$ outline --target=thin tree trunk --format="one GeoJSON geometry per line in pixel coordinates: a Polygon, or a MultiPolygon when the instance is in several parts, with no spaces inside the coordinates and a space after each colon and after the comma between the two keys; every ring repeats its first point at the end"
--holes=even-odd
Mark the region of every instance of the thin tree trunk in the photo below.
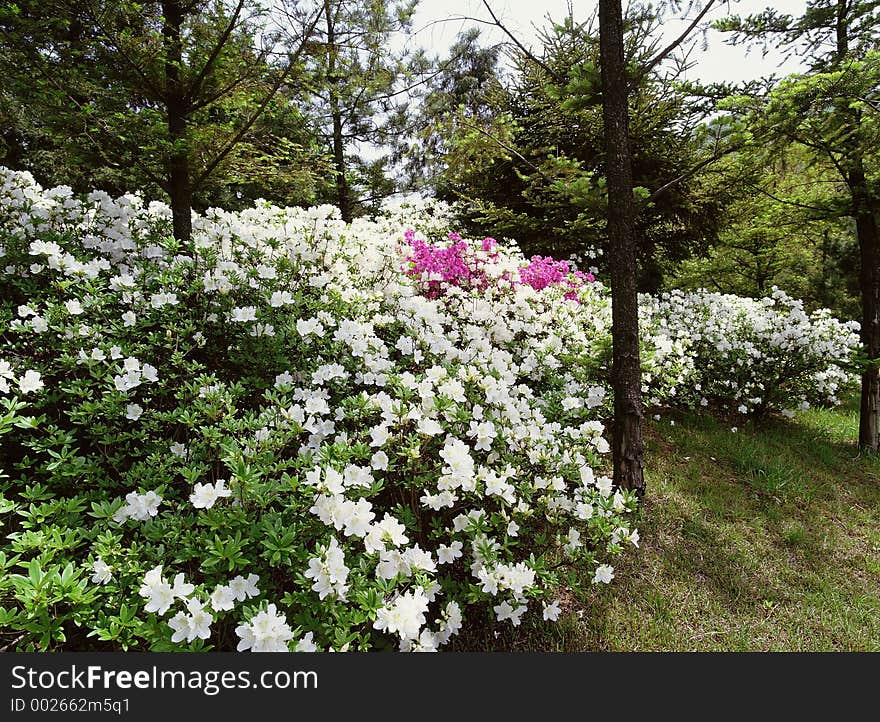
{"type": "Polygon", "coordinates": [[[862,308],[861,338],[864,350],[868,357],[874,361],[867,366],[862,375],[859,433],[859,445],[862,449],[876,451],[880,448],[880,369],[876,362],[880,355],[880,235],[875,212],[876,204],[869,194],[864,172],[859,162],[859,167],[850,173],[849,182],[853,193],[854,211],[860,254],[860,281],[862,308]]]}
{"type": "Polygon", "coordinates": [[[629,135],[628,81],[625,64],[621,0],[599,0],[599,22],[606,176],[608,193],[608,249],[612,302],[612,327],[613,349],[612,380],[614,395],[613,461],[615,486],[635,490],[640,496],[644,493],[641,382],[638,317],[637,266],[634,227],[636,211],[633,193],[632,160],[629,135]]]}
{"type": "Polygon", "coordinates": [[[181,31],[183,20],[183,10],[179,0],[163,0],[163,36],[165,55],[165,99],[169,137],[171,145],[167,163],[168,179],[168,192],[171,206],[174,238],[183,241],[189,240],[192,233],[191,211],[192,207],[192,190],[187,143],[187,119],[189,108],[181,76],[181,69],[183,61],[181,31]]]}
{"type": "Polygon", "coordinates": [[[343,135],[342,113],[340,107],[338,84],[340,80],[337,71],[337,57],[338,49],[336,45],[335,27],[330,0],[325,0],[324,6],[326,18],[328,58],[329,101],[332,120],[333,150],[335,182],[337,193],[337,203],[342,219],[347,222],[352,222],[352,207],[349,187],[346,175],[345,147],[343,135]]]}
{"type": "MultiPolygon", "coordinates": [[[[862,373],[859,430],[859,448],[876,452],[880,447],[880,370],[876,362],[880,355],[880,237],[876,214],[880,202],[871,195],[867,182],[860,145],[861,115],[857,109],[846,107],[841,110],[846,116],[848,125],[846,163],[848,168],[846,180],[852,197],[852,213],[855,220],[860,254],[860,285],[862,308],[861,339],[864,352],[871,361],[862,373]]],[[[849,39],[850,25],[848,12],[853,9],[847,0],[836,0],[836,66],[842,66],[849,53],[849,39]]]]}

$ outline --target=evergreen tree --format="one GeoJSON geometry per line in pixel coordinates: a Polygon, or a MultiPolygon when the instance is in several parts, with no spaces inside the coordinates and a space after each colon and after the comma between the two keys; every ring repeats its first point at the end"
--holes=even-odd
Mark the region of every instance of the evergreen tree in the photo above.
{"type": "Polygon", "coordinates": [[[880,450],[880,255],[880,187],[878,183],[878,150],[880,140],[876,101],[880,92],[880,3],[876,0],[809,0],[805,14],[797,18],[772,9],[747,17],[731,17],[719,23],[718,28],[732,33],[732,42],[749,40],[779,47],[785,52],[801,54],[810,72],[783,80],[767,98],[740,97],[730,105],[748,113],[756,143],[779,146],[798,145],[832,168],[838,184],[828,186],[831,190],[824,207],[837,206],[854,221],[859,248],[859,280],[862,310],[862,339],[866,361],[862,377],[859,442],[862,449],[880,450]]]}
{"type": "Polygon", "coordinates": [[[0,31],[4,39],[0,65],[9,82],[3,97],[3,113],[15,121],[6,136],[7,154],[20,163],[41,157],[34,144],[49,137],[49,153],[66,158],[69,166],[83,159],[110,183],[121,184],[135,167],[139,176],[165,191],[171,203],[175,237],[189,238],[194,196],[207,190],[211,178],[228,171],[235,177],[236,161],[247,155],[268,159],[257,134],[258,122],[274,112],[274,120],[289,129],[297,123],[281,104],[272,107],[282,87],[289,86],[301,67],[302,56],[318,18],[317,13],[303,15],[298,43],[279,59],[274,53],[274,41],[267,28],[268,9],[254,1],[196,0],[158,0],[151,2],[80,0],[27,1],[0,5],[0,31]]]}

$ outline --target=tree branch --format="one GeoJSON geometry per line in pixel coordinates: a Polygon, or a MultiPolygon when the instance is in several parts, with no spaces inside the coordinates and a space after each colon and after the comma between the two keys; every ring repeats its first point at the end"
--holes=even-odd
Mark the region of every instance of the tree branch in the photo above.
{"type": "MultiPolygon", "coordinates": [[[[207,107],[229,93],[236,87],[247,80],[255,76],[254,72],[241,75],[239,75],[231,82],[216,92],[196,102],[192,102],[190,107],[194,111],[207,107]]],[[[266,55],[264,51],[254,60],[253,67],[257,68],[265,61],[266,55]]]]}
{"type": "Polygon", "coordinates": [[[200,91],[205,80],[212,70],[219,56],[229,39],[236,26],[240,14],[244,6],[245,0],[239,0],[230,20],[223,32],[216,43],[212,51],[201,70],[185,92],[185,96],[189,102],[193,102],[200,91]]]}
{"type": "Polygon", "coordinates": [[[638,70],[631,84],[636,85],[659,64],[664,60],[677,48],[682,44],[698,25],[715,4],[717,0],[709,0],[696,17],[680,35],[638,70]]]}
{"type": "Polygon", "coordinates": [[[740,149],[741,145],[726,148],[705,159],[680,175],[664,184],[652,193],[643,203],[643,209],[653,202],[666,191],[677,184],[691,177],[706,167],[719,160],[725,156],[740,149]]]}
{"type": "Polygon", "coordinates": [[[297,61],[308,45],[308,41],[321,17],[321,13],[316,12],[308,27],[304,31],[296,50],[289,58],[288,65],[279,76],[261,103],[239,130],[224,147],[206,167],[193,184],[193,191],[198,190],[215,169],[240,141],[262,114],[270,102],[292,71],[297,61]]]}
{"type": "Polygon", "coordinates": [[[473,125],[465,121],[459,120],[458,122],[465,127],[476,131],[488,138],[498,145],[498,146],[514,155],[536,172],[548,183],[554,183],[553,179],[546,175],[543,171],[514,148],[506,144],[487,131],[477,125],[473,125]]]}
{"type": "Polygon", "coordinates": [[[100,14],[91,1],[88,5],[89,10],[98,28],[106,38],[108,42],[119,55],[131,68],[142,81],[146,90],[153,95],[154,100],[165,101],[165,90],[146,74],[144,68],[134,61],[124,49],[118,39],[102,22],[100,18],[100,14]]]}
{"type": "Polygon", "coordinates": [[[788,205],[825,214],[820,218],[813,218],[809,220],[826,220],[832,218],[839,218],[841,213],[832,209],[801,203],[793,200],[780,197],[755,184],[746,182],[745,185],[778,202],[788,205]]]}
{"type": "MultiPolygon", "coordinates": [[[[41,61],[35,61],[32,65],[43,78],[60,92],[85,115],[89,115],[81,102],[72,94],[68,88],[58,81],[45,69],[41,65],[41,61]]],[[[133,156],[135,164],[139,166],[148,178],[160,188],[167,191],[167,183],[161,179],[145,164],[141,160],[136,152],[133,156]]],[[[95,115],[98,128],[104,132],[108,139],[112,140],[124,150],[129,150],[125,143],[119,139],[119,133],[109,128],[102,117],[95,115]]],[[[86,130],[82,130],[84,135],[96,148],[109,165],[114,165],[104,152],[104,146],[86,130]]]]}
{"type": "Polygon", "coordinates": [[[489,13],[495,25],[507,35],[518,49],[522,52],[533,62],[539,66],[555,80],[560,80],[559,76],[545,63],[528,50],[516,36],[511,33],[495,14],[487,0],[483,0],[483,4],[489,13]]]}

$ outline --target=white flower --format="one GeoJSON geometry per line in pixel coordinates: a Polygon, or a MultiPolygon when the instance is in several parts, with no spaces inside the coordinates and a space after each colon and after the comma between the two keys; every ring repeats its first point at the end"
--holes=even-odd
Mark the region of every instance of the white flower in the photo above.
{"type": "Polygon", "coordinates": [[[419,637],[422,628],[425,624],[429,601],[422,587],[417,587],[416,589],[400,595],[391,603],[385,605],[377,610],[373,627],[377,630],[399,635],[402,640],[411,640],[419,637]]]}
{"type": "Polygon", "coordinates": [[[179,573],[175,576],[172,588],[172,592],[177,599],[185,599],[194,592],[194,585],[186,582],[183,573],[179,573]]]}
{"type": "MultiPolygon", "coordinates": [[[[188,644],[198,638],[207,640],[210,636],[210,625],[214,621],[212,615],[204,609],[203,603],[196,599],[192,599],[187,602],[187,607],[189,614],[185,620],[185,637],[188,644]]],[[[183,631],[183,619],[179,621],[180,612],[173,619],[179,620],[175,625],[168,624],[176,631],[175,637],[183,631]]]]}
{"type": "Polygon", "coordinates": [[[230,317],[230,321],[238,323],[248,322],[256,320],[256,308],[252,306],[245,307],[237,307],[232,310],[230,317]]]}
{"type": "Polygon", "coordinates": [[[570,528],[567,537],[567,541],[563,548],[569,554],[573,554],[577,549],[583,545],[581,538],[580,532],[574,528],[570,528]]]}
{"type": "Polygon", "coordinates": [[[292,387],[294,383],[294,378],[287,370],[282,373],[275,376],[274,387],[278,389],[287,388],[292,387]]]}
{"type": "Polygon", "coordinates": [[[246,578],[240,575],[237,576],[230,581],[228,586],[234,595],[235,601],[244,601],[249,598],[253,598],[259,595],[259,591],[256,585],[260,579],[257,574],[249,574],[246,578]]]}
{"type": "Polygon", "coordinates": [[[409,540],[405,533],[405,527],[394,518],[386,513],[382,521],[373,524],[370,530],[364,539],[365,548],[368,553],[379,552],[384,550],[387,544],[397,547],[407,544],[409,540]]]}
{"type": "Polygon", "coordinates": [[[293,631],[287,623],[284,615],[280,614],[274,604],[269,604],[266,610],[258,613],[246,624],[241,625],[235,630],[240,639],[236,651],[244,651],[249,649],[254,652],[284,652],[289,651],[288,642],[293,639],[293,631]]]}
{"type": "Polygon", "coordinates": [[[313,639],[313,632],[309,632],[304,635],[302,639],[297,642],[294,648],[294,652],[301,652],[310,653],[318,651],[313,639]]]}
{"type": "Polygon", "coordinates": [[[371,440],[370,445],[376,447],[381,447],[386,443],[390,437],[387,427],[383,426],[375,426],[370,431],[371,440]]]}
{"type": "Polygon", "coordinates": [[[599,477],[596,481],[597,488],[602,496],[606,498],[611,495],[613,487],[613,480],[608,477],[599,477]]]}
{"type": "Polygon", "coordinates": [[[163,499],[152,490],[140,495],[136,492],[131,492],[125,496],[126,504],[118,510],[114,515],[114,520],[121,523],[130,518],[139,521],[145,521],[157,515],[159,506],[163,499]]]}
{"type": "Polygon", "coordinates": [[[328,546],[320,556],[309,560],[309,568],[305,573],[306,578],[314,580],[311,588],[318,593],[320,599],[330,596],[344,599],[348,589],[347,581],[349,570],[344,561],[344,554],[335,537],[332,537],[328,546]]]}
{"type": "Polygon", "coordinates": [[[64,305],[69,314],[74,315],[78,315],[83,314],[84,310],[79,300],[75,299],[71,299],[73,300],[66,301],[64,305]]]}
{"type": "Polygon", "coordinates": [[[136,314],[131,311],[126,311],[128,312],[123,313],[122,318],[125,327],[131,327],[135,325],[137,320],[136,314]]]}
{"type": "Polygon", "coordinates": [[[24,374],[18,381],[20,391],[25,394],[40,390],[44,387],[44,383],[41,379],[40,375],[37,371],[31,370],[27,370],[24,374]]]}
{"type": "Polygon", "coordinates": [[[177,643],[184,641],[190,634],[190,616],[185,612],[179,611],[169,620],[168,624],[173,632],[171,639],[172,642],[177,643]]]}
{"type": "Polygon", "coordinates": [[[304,338],[312,334],[319,336],[323,335],[324,332],[324,328],[320,321],[316,318],[309,319],[298,319],[296,323],[297,332],[304,338]]]}
{"type": "Polygon", "coordinates": [[[521,622],[521,617],[527,609],[527,604],[519,604],[515,606],[511,605],[508,601],[503,601],[502,603],[493,607],[498,621],[502,621],[509,620],[515,626],[519,626],[521,622]]]}
{"type": "Polygon", "coordinates": [[[437,549],[438,563],[443,564],[453,563],[457,559],[462,557],[463,542],[455,540],[449,545],[440,545],[437,549]]]}
{"type": "Polygon", "coordinates": [[[137,404],[132,403],[126,406],[126,418],[133,421],[137,421],[141,416],[143,412],[142,407],[137,404]]]}
{"type": "Polygon", "coordinates": [[[153,293],[150,298],[150,303],[151,307],[156,309],[161,308],[167,305],[175,305],[179,302],[176,293],[153,293]]]}
{"type": "Polygon", "coordinates": [[[233,609],[236,599],[236,595],[231,586],[225,585],[218,585],[211,594],[210,599],[211,608],[217,611],[227,611],[233,609]]]}
{"type": "Polygon", "coordinates": [[[112,580],[112,570],[100,557],[95,561],[93,563],[92,568],[94,573],[91,578],[91,581],[96,584],[106,584],[112,580]]]}
{"type": "Polygon", "coordinates": [[[594,574],[593,583],[602,583],[609,584],[614,577],[614,570],[612,566],[607,564],[603,564],[598,566],[594,574]]]}
{"type": "Polygon", "coordinates": [[[554,600],[551,604],[544,603],[542,615],[544,621],[557,621],[561,612],[558,600],[554,600]]]}
{"type": "Polygon", "coordinates": [[[231,489],[225,488],[225,479],[218,479],[213,483],[195,483],[193,492],[189,498],[193,506],[198,509],[211,509],[219,499],[228,497],[232,495],[231,489]]]}
{"type": "Polygon", "coordinates": [[[292,295],[287,291],[276,291],[272,293],[269,302],[270,306],[277,308],[288,304],[292,304],[294,300],[292,295]]]}
{"type": "Polygon", "coordinates": [[[371,467],[375,470],[387,470],[389,461],[387,454],[383,451],[379,450],[372,455],[371,460],[371,467]]]}
{"type": "Polygon", "coordinates": [[[168,611],[175,600],[175,595],[171,587],[162,575],[162,564],[146,573],[139,591],[140,596],[148,600],[144,609],[148,612],[163,615],[168,611]]]}

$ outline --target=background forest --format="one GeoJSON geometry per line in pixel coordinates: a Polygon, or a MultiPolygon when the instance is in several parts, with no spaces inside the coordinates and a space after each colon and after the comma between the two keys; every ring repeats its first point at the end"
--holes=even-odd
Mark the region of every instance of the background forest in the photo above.
{"type": "MultiPolygon", "coordinates": [[[[0,93],[0,165],[32,172],[41,184],[68,183],[78,193],[97,188],[116,194],[141,190],[148,199],[178,194],[200,211],[212,206],[240,209],[260,198],[282,205],[336,204],[346,220],[372,212],[385,197],[414,192],[454,203],[464,229],[516,238],[527,255],[573,256],[602,271],[606,196],[597,25],[564,17],[548,18],[535,48],[517,42],[486,44],[477,27],[462,32],[447,53],[433,57],[420,46],[413,22],[416,2],[328,0],[319,6],[252,2],[70,2],[41,0],[0,5],[1,65],[6,80],[0,93]],[[167,93],[163,45],[171,32],[162,17],[177,18],[177,92],[167,93]]],[[[806,73],[738,85],[700,85],[684,78],[700,53],[682,51],[638,76],[630,101],[634,183],[649,207],[637,220],[640,291],[693,287],[760,297],[776,285],[815,308],[828,307],[843,318],[858,318],[858,250],[850,196],[839,164],[847,142],[861,145],[868,185],[876,198],[878,54],[874,2],[846,3],[852,38],[845,68],[836,64],[826,36],[834,32],[837,2],[811,2],[804,17],[792,18],[775,12],[714,21],[734,41],[803,55],[806,73]],[[858,138],[849,139],[840,123],[827,123],[815,97],[823,91],[864,118],[858,138]]],[[[663,22],[688,10],[679,3],[630,3],[626,10],[627,62],[635,68],[656,53],[663,22]]]]}

